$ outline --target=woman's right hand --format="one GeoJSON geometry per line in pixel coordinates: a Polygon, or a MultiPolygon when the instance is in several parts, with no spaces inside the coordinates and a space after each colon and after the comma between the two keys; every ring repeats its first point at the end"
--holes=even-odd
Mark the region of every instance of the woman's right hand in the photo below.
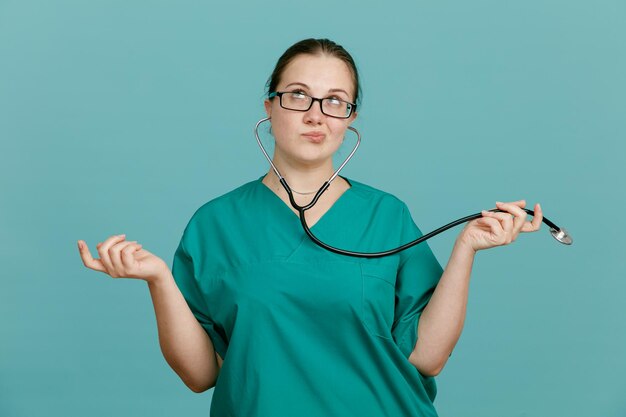
{"type": "Polygon", "coordinates": [[[124,277],[129,278],[143,279],[148,282],[155,280],[164,274],[168,269],[167,264],[160,258],[146,250],[141,248],[143,246],[135,241],[125,241],[125,234],[112,236],[97,245],[97,250],[100,256],[100,259],[93,258],[87,245],[83,240],[78,241],[79,252],[83,262],[86,267],[97,271],[103,272],[114,278],[124,277]]]}

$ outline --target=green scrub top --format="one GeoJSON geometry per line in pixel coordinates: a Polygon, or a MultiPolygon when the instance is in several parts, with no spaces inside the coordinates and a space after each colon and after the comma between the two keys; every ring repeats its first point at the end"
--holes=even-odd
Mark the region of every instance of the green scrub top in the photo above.
{"type": "MultiPolygon", "coordinates": [[[[211,417],[326,417],[437,416],[433,403],[436,393],[435,378],[423,375],[407,360],[416,343],[418,320],[444,271],[427,244],[422,243],[393,256],[375,259],[364,259],[334,254],[314,244],[303,231],[298,217],[274,192],[261,182],[263,176],[200,206],[187,225],[173,259],[173,275],[192,312],[211,338],[215,348],[224,361],[214,389],[210,412],[211,417]]],[[[310,230],[325,243],[344,249],[369,252],[394,248],[422,235],[405,204],[393,195],[346,178],[351,185],[310,230]]]]}

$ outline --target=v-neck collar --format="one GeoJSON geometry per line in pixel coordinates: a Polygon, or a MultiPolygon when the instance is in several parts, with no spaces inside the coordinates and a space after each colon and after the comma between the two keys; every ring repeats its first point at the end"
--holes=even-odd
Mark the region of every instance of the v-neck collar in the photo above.
{"type": "MultiPolygon", "coordinates": [[[[314,229],[328,217],[331,212],[337,211],[337,206],[343,204],[342,201],[345,200],[346,194],[351,194],[354,187],[354,185],[347,177],[339,176],[342,178],[351,186],[343,192],[339,197],[313,225],[309,227],[310,231],[314,229]]],[[[292,210],[290,205],[284,202],[275,192],[262,182],[262,180],[265,176],[265,174],[257,179],[258,186],[264,189],[266,192],[271,194],[271,199],[276,201],[278,203],[294,217],[300,225],[300,216],[292,210]]]]}

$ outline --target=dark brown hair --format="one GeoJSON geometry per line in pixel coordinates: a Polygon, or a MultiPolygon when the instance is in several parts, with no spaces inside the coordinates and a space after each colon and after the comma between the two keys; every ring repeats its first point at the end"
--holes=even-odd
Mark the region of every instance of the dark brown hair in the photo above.
{"type": "Polygon", "coordinates": [[[350,54],[340,45],[328,39],[320,39],[308,38],[300,41],[294,44],[286,50],[278,60],[272,74],[266,84],[268,94],[274,92],[285,69],[294,58],[301,54],[318,55],[328,55],[340,59],[346,63],[352,74],[355,95],[354,101],[358,108],[360,97],[360,89],[358,72],[354,61],[350,54]]]}

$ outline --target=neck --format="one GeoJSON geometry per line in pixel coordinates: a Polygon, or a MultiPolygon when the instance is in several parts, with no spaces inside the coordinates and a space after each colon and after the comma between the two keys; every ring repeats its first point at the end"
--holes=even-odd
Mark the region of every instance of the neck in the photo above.
{"type": "MultiPolygon", "coordinates": [[[[274,157],[273,162],[280,173],[286,180],[291,189],[298,192],[315,192],[331,177],[334,172],[331,159],[322,164],[316,165],[300,165],[296,166],[284,160],[274,157]]],[[[268,177],[273,182],[279,185],[279,180],[271,166],[268,173],[268,177]]]]}

